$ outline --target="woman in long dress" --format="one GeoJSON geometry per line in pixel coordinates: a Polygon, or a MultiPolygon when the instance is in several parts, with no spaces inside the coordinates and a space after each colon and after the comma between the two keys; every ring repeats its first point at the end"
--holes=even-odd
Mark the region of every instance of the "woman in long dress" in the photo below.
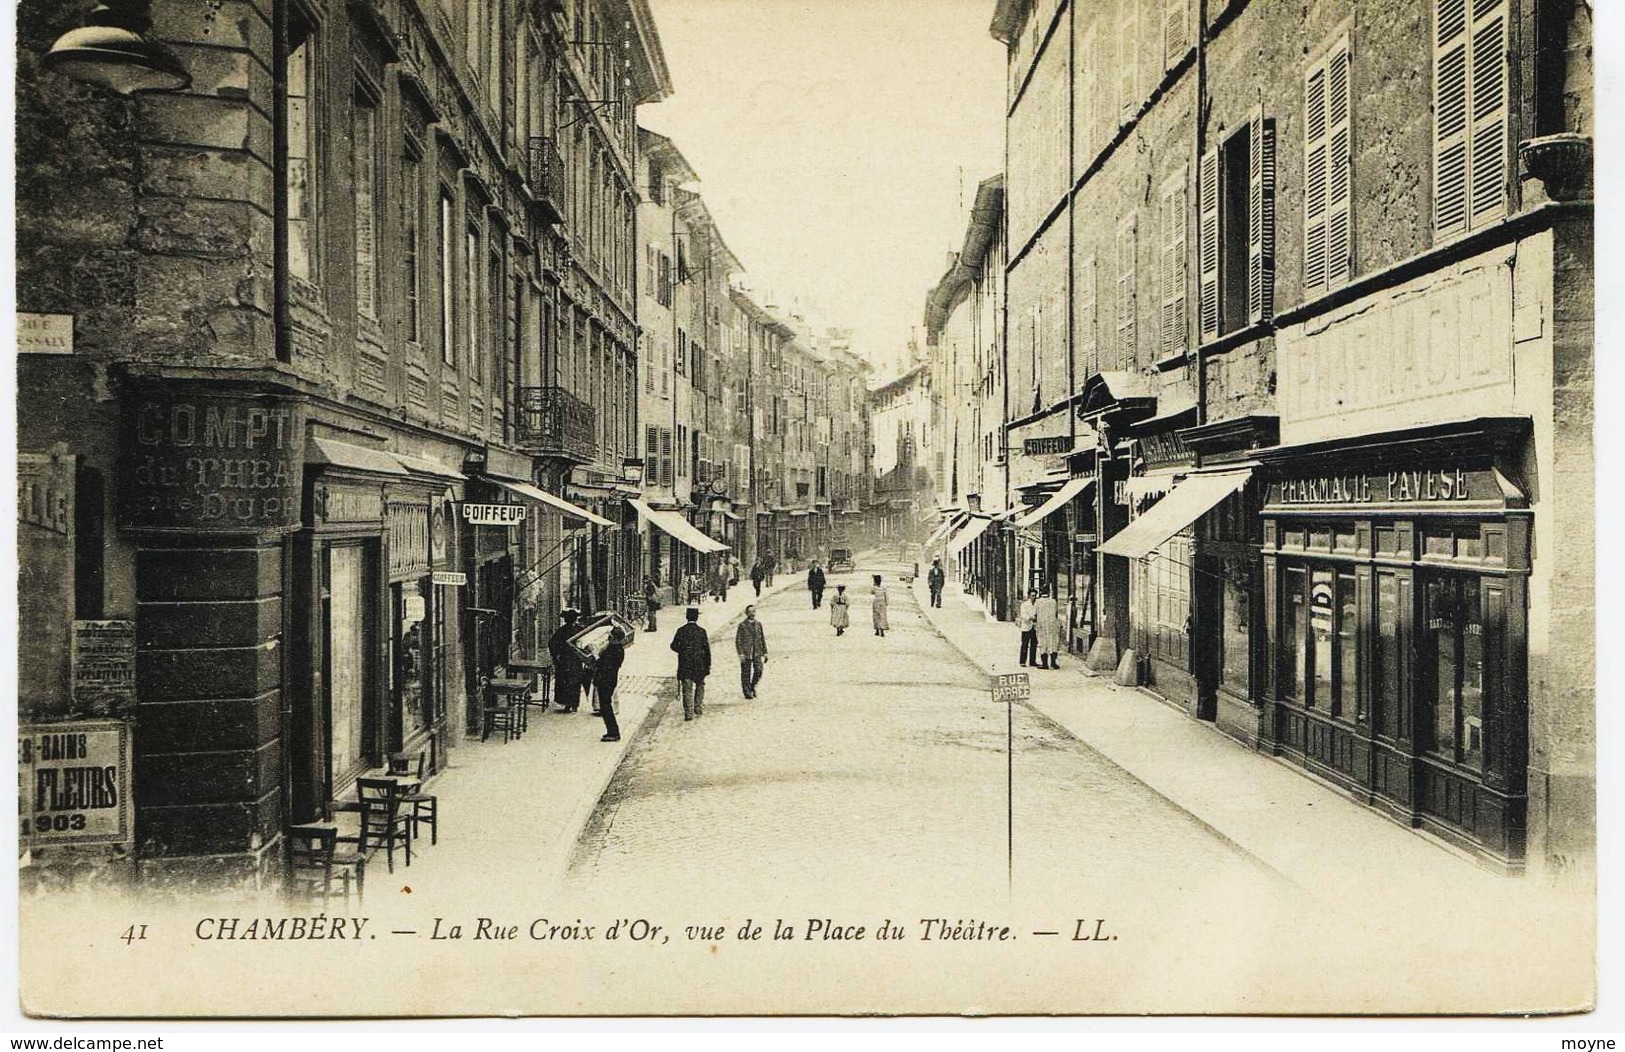
{"type": "Polygon", "coordinates": [[[849,600],[845,595],[845,585],[837,585],[835,594],[830,601],[830,623],[834,628],[837,636],[844,634],[844,630],[850,626],[849,600]]]}
{"type": "Polygon", "coordinates": [[[1035,605],[1036,626],[1040,668],[1058,669],[1058,652],[1060,648],[1061,627],[1057,602],[1046,590],[1038,599],[1035,605]]]}
{"type": "Polygon", "coordinates": [[[873,589],[871,597],[871,606],[875,635],[883,637],[888,627],[888,595],[882,583],[882,576],[877,574],[873,576],[873,589]]]}

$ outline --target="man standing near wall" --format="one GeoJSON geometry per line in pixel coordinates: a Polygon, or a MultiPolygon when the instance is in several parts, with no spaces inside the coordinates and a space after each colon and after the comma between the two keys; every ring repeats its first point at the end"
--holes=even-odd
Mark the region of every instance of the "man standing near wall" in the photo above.
{"type": "Polygon", "coordinates": [[[930,602],[932,607],[941,608],[941,596],[945,581],[945,575],[939,559],[934,559],[932,566],[928,572],[928,586],[930,594],[930,602]]]}

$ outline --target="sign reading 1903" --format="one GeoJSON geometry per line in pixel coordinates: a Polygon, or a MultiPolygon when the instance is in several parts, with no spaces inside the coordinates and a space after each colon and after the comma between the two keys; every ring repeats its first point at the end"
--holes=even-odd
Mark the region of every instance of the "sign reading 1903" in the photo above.
{"type": "Polygon", "coordinates": [[[130,725],[126,721],[104,720],[25,725],[19,727],[19,787],[21,791],[20,833],[25,843],[34,846],[53,844],[130,844],[133,840],[131,796],[130,725]]]}

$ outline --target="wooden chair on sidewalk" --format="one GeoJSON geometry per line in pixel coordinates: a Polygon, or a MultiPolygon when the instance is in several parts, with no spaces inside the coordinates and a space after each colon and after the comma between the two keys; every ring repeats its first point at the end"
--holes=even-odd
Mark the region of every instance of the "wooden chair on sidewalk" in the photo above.
{"type": "Polygon", "coordinates": [[[390,759],[390,775],[411,781],[402,799],[402,805],[410,809],[411,831],[414,838],[421,838],[421,825],[428,825],[431,830],[431,845],[438,844],[438,797],[424,790],[426,771],[426,751],[420,750],[416,755],[414,764],[411,758],[403,754],[393,754],[390,759]]]}
{"type": "Polygon", "coordinates": [[[359,839],[362,852],[384,847],[389,872],[393,873],[393,853],[398,839],[405,848],[405,864],[410,867],[412,850],[411,840],[412,816],[404,805],[406,788],[393,779],[359,778],[356,783],[361,817],[359,839]]]}
{"type": "Polygon", "coordinates": [[[358,903],[363,895],[366,859],[363,853],[337,852],[338,828],[330,825],[292,826],[287,831],[289,862],[287,888],[291,893],[327,902],[333,894],[337,882],[344,897],[348,898],[353,883],[358,903]]]}

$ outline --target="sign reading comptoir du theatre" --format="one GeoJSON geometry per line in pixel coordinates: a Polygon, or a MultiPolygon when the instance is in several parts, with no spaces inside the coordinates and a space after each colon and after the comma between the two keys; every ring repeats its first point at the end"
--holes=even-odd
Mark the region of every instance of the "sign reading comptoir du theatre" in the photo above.
{"type": "Polygon", "coordinates": [[[289,529],[299,524],[302,437],[297,406],[291,399],[180,388],[138,391],[125,412],[119,515],[124,528],[185,532],[289,529]]]}

